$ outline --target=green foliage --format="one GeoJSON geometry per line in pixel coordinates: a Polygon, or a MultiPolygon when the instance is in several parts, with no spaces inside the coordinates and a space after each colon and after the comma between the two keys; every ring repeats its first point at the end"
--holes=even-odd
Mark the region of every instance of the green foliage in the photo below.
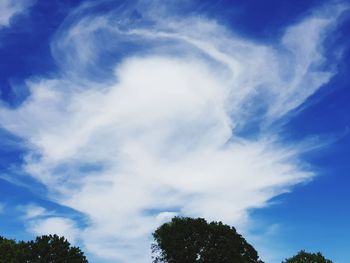
{"type": "Polygon", "coordinates": [[[209,263],[263,263],[259,258],[256,250],[240,235],[236,232],[235,228],[225,225],[220,222],[215,222],[207,223],[205,219],[200,218],[196,219],[188,218],[174,217],[171,222],[164,224],[157,229],[153,234],[154,239],[156,243],[152,245],[152,251],[155,255],[153,258],[155,263],[209,263]]]}
{"type": "Polygon", "coordinates": [[[332,261],[325,258],[320,252],[316,253],[308,253],[304,251],[300,251],[298,254],[289,259],[287,259],[281,263],[332,263],[332,261]]]}
{"type": "Polygon", "coordinates": [[[77,247],[71,247],[70,243],[63,237],[59,237],[56,235],[43,235],[45,236],[38,237],[33,241],[25,242],[21,241],[17,243],[13,240],[6,239],[0,236],[0,263],[86,263],[88,262],[82,251],[77,247]]]}

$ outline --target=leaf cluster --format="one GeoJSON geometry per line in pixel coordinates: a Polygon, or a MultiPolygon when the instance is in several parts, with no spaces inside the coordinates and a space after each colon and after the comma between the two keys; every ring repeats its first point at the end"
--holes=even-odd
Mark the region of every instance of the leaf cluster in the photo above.
{"type": "Polygon", "coordinates": [[[155,242],[152,246],[152,252],[156,255],[152,258],[154,263],[166,262],[167,263],[263,263],[259,258],[257,251],[239,234],[237,233],[235,228],[225,225],[221,222],[214,222],[208,223],[205,219],[199,218],[195,219],[191,218],[174,217],[171,222],[164,224],[156,230],[153,234],[155,242]]]}
{"type": "Polygon", "coordinates": [[[316,253],[309,253],[302,250],[296,255],[291,258],[287,259],[281,263],[334,263],[330,260],[325,258],[320,252],[316,253]]]}
{"type": "Polygon", "coordinates": [[[88,263],[88,262],[83,252],[77,247],[71,246],[69,242],[64,237],[60,237],[56,235],[46,235],[35,238],[35,240],[26,242],[22,241],[17,242],[0,236],[0,263],[88,263]]]}

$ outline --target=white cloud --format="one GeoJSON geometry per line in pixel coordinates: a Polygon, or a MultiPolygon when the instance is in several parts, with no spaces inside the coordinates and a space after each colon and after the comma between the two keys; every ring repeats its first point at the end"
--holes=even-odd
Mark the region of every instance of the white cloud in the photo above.
{"type": "Polygon", "coordinates": [[[45,208],[36,205],[30,204],[32,205],[22,206],[21,206],[18,208],[24,212],[24,218],[27,219],[25,220],[32,219],[48,215],[49,214],[46,210],[45,208]]]}
{"type": "Polygon", "coordinates": [[[314,172],[306,170],[298,158],[303,147],[283,144],[267,127],[254,139],[241,138],[236,129],[250,123],[250,118],[260,117],[262,125],[279,120],[301,104],[335,73],[319,69],[324,61],[321,45],[328,28],[335,22],[336,10],[332,17],[315,16],[287,29],[281,42],[268,46],[237,37],[216,22],[194,17],[177,22],[158,15],[152,18],[152,12],[145,13],[146,19],[153,19],[152,27],[140,26],[124,17],[128,12],[95,17],[79,15],[62,26],[52,45],[53,54],[62,68],[64,78],[35,80],[27,82],[32,92],[30,98],[16,109],[0,109],[0,122],[5,128],[27,140],[31,153],[26,157],[25,170],[48,187],[51,199],[82,212],[89,218],[91,224],[79,232],[73,220],[62,218],[51,218],[33,221],[30,228],[36,234],[55,232],[74,240],[79,236],[89,252],[115,262],[149,262],[150,233],[170,216],[176,214],[205,217],[210,220],[221,220],[241,227],[248,220],[248,209],[264,207],[272,197],[290,190],[291,186],[312,178],[314,172]],[[99,60],[105,50],[119,57],[124,45],[139,45],[138,51],[130,56],[120,58],[115,64],[115,73],[102,83],[92,81],[90,67],[107,70],[99,60]]]}
{"type": "Polygon", "coordinates": [[[33,0],[1,0],[0,3],[0,28],[3,26],[9,26],[10,24],[11,18],[26,11],[29,7],[33,5],[35,1],[33,0]]]}
{"type": "Polygon", "coordinates": [[[56,234],[60,236],[64,236],[70,243],[74,245],[79,235],[79,232],[77,227],[74,221],[71,220],[66,218],[56,217],[52,217],[50,218],[35,220],[31,221],[28,227],[28,230],[33,233],[39,236],[44,235],[52,234],[56,234]]]}

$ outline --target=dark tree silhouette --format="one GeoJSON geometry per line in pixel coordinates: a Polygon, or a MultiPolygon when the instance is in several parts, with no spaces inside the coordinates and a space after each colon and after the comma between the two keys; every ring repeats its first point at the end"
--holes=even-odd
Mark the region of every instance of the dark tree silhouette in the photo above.
{"type": "Polygon", "coordinates": [[[302,250],[296,255],[291,258],[287,259],[281,263],[332,263],[332,261],[328,259],[325,258],[320,252],[316,253],[309,253],[302,250]]]}
{"type": "Polygon", "coordinates": [[[56,235],[43,235],[45,236],[38,237],[33,241],[25,242],[21,241],[17,243],[16,241],[0,237],[0,263],[86,263],[88,262],[83,252],[77,247],[71,246],[69,242],[64,237],[60,237],[56,235]]]}
{"type": "Polygon", "coordinates": [[[0,236],[0,263],[8,263],[31,262],[27,260],[29,260],[30,254],[27,243],[21,241],[17,243],[13,240],[10,240],[0,236]]]}
{"type": "Polygon", "coordinates": [[[215,222],[207,223],[205,219],[200,218],[194,219],[190,218],[174,217],[171,222],[163,224],[153,234],[155,242],[152,246],[153,258],[154,263],[208,263],[263,263],[259,258],[257,252],[242,236],[237,233],[235,228],[231,227],[220,222],[215,222]]]}

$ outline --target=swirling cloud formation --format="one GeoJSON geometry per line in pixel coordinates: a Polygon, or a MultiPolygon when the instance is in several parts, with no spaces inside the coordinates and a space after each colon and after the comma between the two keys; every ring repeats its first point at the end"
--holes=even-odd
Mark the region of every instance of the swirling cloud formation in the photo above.
{"type": "Polygon", "coordinates": [[[41,218],[31,217],[31,230],[38,234],[57,229],[82,242],[88,252],[112,262],[149,262],[150,233],[164,221],[175,215],[198,216],[242,226],[249,219],[248,209],[264,207],[271,198],[289,190],[293,185],[310,179],[315,174],[306,168],[299,158],[303,147],[280,141],[272,125],[282,120],[329,80],[335,72],[324,65],[326,59],[322,52],[322,43],[334,24],[341,8],[335,8],[326,15],[319,12],[286,29],[284,35],[272,44],[259,43],[239,36],[218,22],[197,14],[180,15],[171,12],[171,3],[141,2],[110,7],[108,12],[91,12],[99,5],[87,3],[74,10],[61,26],[51,44],[52,54],[59,68],[55,78],[34,77],[27,81],[31,95],[17,108],[2,107],[0,111],[0,125],[27,141],[28,152],[22,169],[48,188],[48,198],[83,213],[89,221],[82,227],[71,218],[52,216],[41,218]]]}

